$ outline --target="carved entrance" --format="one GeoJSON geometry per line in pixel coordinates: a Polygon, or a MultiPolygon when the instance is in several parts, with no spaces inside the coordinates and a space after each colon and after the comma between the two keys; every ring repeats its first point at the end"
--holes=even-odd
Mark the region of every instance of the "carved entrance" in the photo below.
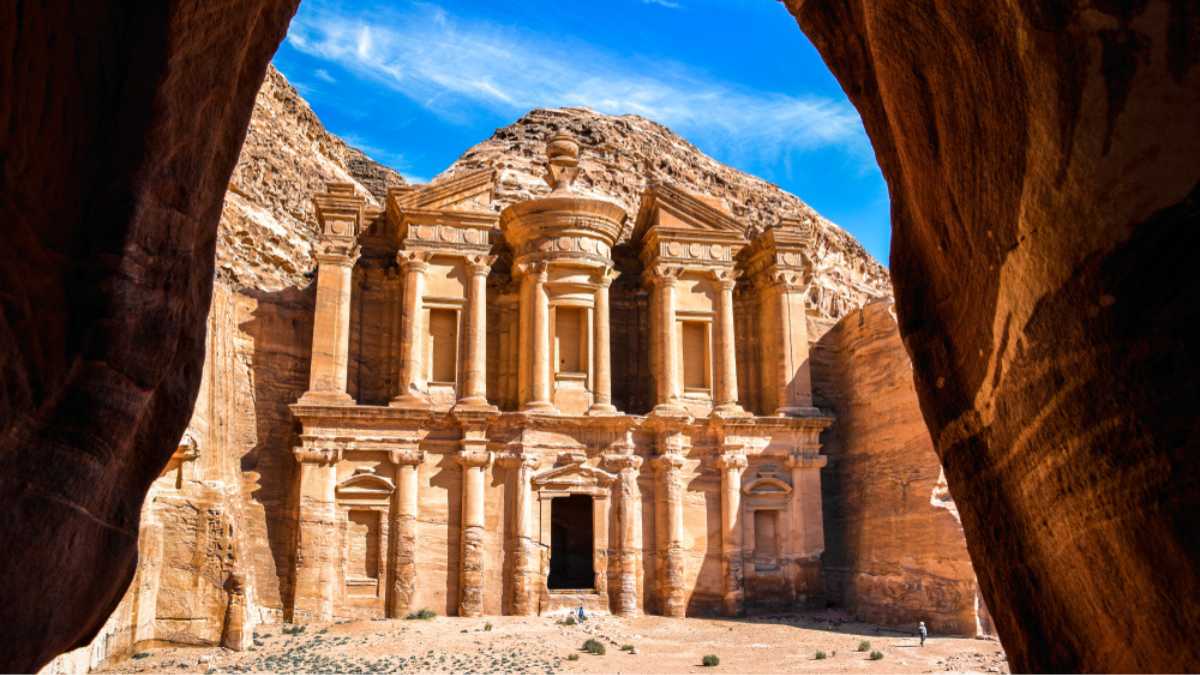
{"type": "Polygon", "coordinates": [[[537,495],[540,512],[540,545],[551,554],[542,558],[542,598],[540,609],[541,613],[580,606],[593,610],[607,611],[609,607],[607,575],[608,569],[610,491],[616,475],[586,464],[583,455],[569,456],[564,463],[534,476],[531,485],[537,495]]]}

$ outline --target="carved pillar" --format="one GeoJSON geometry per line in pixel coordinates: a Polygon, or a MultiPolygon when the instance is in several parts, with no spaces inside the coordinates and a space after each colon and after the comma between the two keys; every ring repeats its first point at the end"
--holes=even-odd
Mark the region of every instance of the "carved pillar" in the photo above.
{"type": "Polygon", "coordinates": [[[397,254],[397,262],[402,267],[405,277],[403,302],[401,318],[401,351],[399,381],[401,393],[392,401],[392,405],[408,405],[427,406],[429,402],[424,376],[423,304],[424,286],[424,276],[428,269],[428,253],[402,251],[397,254]]]}
{"type": "MultiPolygon", "coordinates": [[[[522,340],[522,370],[529,373],[528,389],[523,389],[524,400],[521,410],[536,412],[556,412],[552,402],[551,377],[550,311],[546,283],[548,276],[548,269],[545,263],[526,265],[525,274],[522,280],[523,300],[528,306],[528,327],[529,341],[522,340]]],[[[522,326],[523,334],[527,326],[522,326]]]]}
{"type": "Polygon", "coordinates": [[[467,266],[469,275],[467,304],[464,325],[466,349],[464,369],[465,373],[463,389],[458,401],[459,405],[482,407],[488,407],[486,376],[487,349],[486,344],[486,318],[487,308],[486,281],[495,257],[485,256],[472,256],[467,259],[467,266]]]}
{"type": "Polygon", "coordinates": [[[684,531],[683,516],[684,487],[682,478],[683,456],[682,449],[686,441],[681,432],[670,432],[661,434],[659,444],[667,451],[652,461],[658,480],[656,500],[659,504],[659,519],[658,530],[660,570],[658,576],[659,603],[663,616],[684,617],[686,613],[686,591],[683,575],[683,537],[684,531]]]}
{"type": "Polygon", "coordinates": [[[676,317],[676,286],[679,270],[663,266],[659,266],[653,270],[654,275],[651,279],[656,297],[657,315],[653,331],[658,339],[658,357],[659,371],[656,375],[657,389],[655,412],[673,414],[681,412],[681,400],[682,396],[680,360],[680,347],[676,317]]]}
{"type": "Polygon", "coordinates": [[[738,449],[728,449],[716,459],[716,466],[721,472],[721,501],[722,527],[721,531],[723,579],[723,609],[726,616],[738,616],[743,612],[744,589],[744,579],[742,566],[743,544],[740,511],[742,475],[747,465],[747,457],[738,449]]]}
{"type": "Polygon", "coordinates": [[[610,415],[618,412],[612,402],[611,386],[610,317],[609,291],[614,275],[611,268],[606,268],[598,276],[594,299],[593,319],[594,391],[593,403],[588,412],[589,415],[610,415]]]}
{"type": "Polygon", "coordinates": [[[497,461],[501,466],[512,470],[511,476],[514,505],[514,521],[510,548],[512,576],[511,583],[512,606],[509,613],[520,616],[538,615],[538,606],[540,571],[540,556],[538,534],[535,530],[532,512],[534,499],[531,480],[534,472],[540,463],[540,456],[522,453],[500,456],[497,461]]]}
{"type": "Polygon", "coordinates": [[[714,402],[717,411],[724,414],[741,415],[745,412],[738,402],[738,379],[736,359],[736,346],[733,291],[736,284],[733,270],[719,270],[714,272],[714,278],[717,288],[717,305],[718,337],[716,387],[714,402]]]}
{"type": "Polygon", "coordinates": [[[617,537],[618,584],[614,594],[613,612],[621,616],[637,616],[641,613],[638,592],[638,580],[642,567],[641,493],[638,483],[639,472],[644,459],[633,454],[634,449],[628,434],[625,443],[614,444],[613,453],[604,455],[605,467],[619,476],[615,484],[615,502],[620,530],[617,537]]]}
{"type": "Polygon", "coordinates": [[[459,616],[469,617],[483,615],[483,592],[485,505],[485,470],[490,464],[492,456],[486,449],[486,439],[479,437],[471,437],[462,439],[462,451],[455,457],[463,467],[462,497],[459,616]]]}
{"type": "Polygon", "coordinates": [[[419,467],[424,459],[424,453],[414,448],[390,452],[390,458],[395,468],[396,500],[392,511],[393,517],[392,529],[394,542],[391,552],[391,569],[393,573],[393,580],[387,600],[388,616],[392,618],[401,618],[412,609],[412,600],[416,587],[417,571],[415,559],[416,545],[416,525],[419,512],[419,467]]]}
{"type": "Polygon", "coordinates": [[[322,242],[320,252],[315,256],[318,262],[309,387],[300,400],[301,404],[354,404],[353,398],[347,393],[347,384],[353,267],[358,257],[358,247],[338,241],[322,242]]]}
{"type": "Polygon", "coordinates": [[[292,451],[299,465],[298,505],[292,616],[292,622],[332,622],[337,581],[337,565],[339,561],[337,510],[335,493],[336,483],[336,465],[340,457],[340,451],[298,447],[292,451]]]}
{"type": "Polygon", "coordinates": [[[819,454],[819,445],[813,444],[804,449],[792,452],[786,462],[791,471],[792,485],[789,519],[791,523],[788,541],[787,558],[791,565],[792,586],[798,600],[811,601],[813,597],[822,594],[820,559],[825,547],[824,542],[820,471],[827,463],[827,456],[819,454]]]}
{"type": "Polygon", "coordinates": [[[773,366],[778,370],[775,380],[777,390],[777,415],[795,416],[815,412],[812,405],[811,381],[805,300],[807,286],[801,274],[792,272],[780,272],[775,275],[775,307],[771,308],[777,315],[778,332],[773,336],[778,348],[773,366]]]}

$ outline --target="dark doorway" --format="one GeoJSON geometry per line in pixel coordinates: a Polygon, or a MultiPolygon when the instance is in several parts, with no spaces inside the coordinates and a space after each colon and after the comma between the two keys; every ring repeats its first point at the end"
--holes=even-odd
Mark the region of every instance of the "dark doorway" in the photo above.
{"type": "Polygon", "coordinates": [[[594,585],[593,560],[593,499],[586,495],[572,495],[568,497],[554,498],[551,503],[551,553],[548,589],[592,589],[594,585]]]}

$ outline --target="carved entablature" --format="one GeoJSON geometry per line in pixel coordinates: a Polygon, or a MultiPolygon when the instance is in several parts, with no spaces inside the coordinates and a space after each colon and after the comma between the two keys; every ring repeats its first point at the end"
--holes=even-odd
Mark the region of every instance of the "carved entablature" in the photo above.
{"type": "Polygon", "coordinates": [[[492,247],[491,234],[495,229],[498,219],[497,214],[485,212],[466,212],[443,210],[410,209],[403,212],[399,231],[402,247],[406,250],[468,255],[486,255],[492,247]]]}
{"type": "Polygon", "coordinates": [[[669,184],[661,183],[649,187],[643,195],[632,239],[640,248],[642,260],[647,269],[660,265],[681,265],[691,268],[731,268],[740,250],[747,245],[744,226],[725,211],[717,200],[694,195],[669,184]]]}
{"type": "Polygon", "coordinates": [[[782,218],[776,225],[765,230],[754,239],[746,253],[746,273],[761,287],[777,284],[792,288],[802,288],[808,285],[812,272],[810,253],[814,241],[813,226],[809,221],[796,218],[782,218]]]}
{"type": "Polygon", "coordinates": [[[347,182],[327,183],[325,193],[314,195],[313,200],[318,221],[321,227],[322,240],[318,248],[318,257],[332,256],[351,257],[357,256],[357,237],[372,217],[377,215],[377,211],[369,213],[366,198],[356,193],[354,184],[347,182]]]}

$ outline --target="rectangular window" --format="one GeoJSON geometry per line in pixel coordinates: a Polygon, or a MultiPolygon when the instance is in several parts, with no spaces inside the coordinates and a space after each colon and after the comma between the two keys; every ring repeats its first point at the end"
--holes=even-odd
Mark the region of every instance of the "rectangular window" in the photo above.
{"type": "Polygon", "coordinates": [[[347,577],[362,579],[379,579],[379,551],[380,517],[379,512],[368,510],[353,510],[349,512],[348,532],[349,544],[347,577]]]}
{"type": "Polygon", "coordinates": [[[710,359],[708,345],[708,326],[706,322],[690,321],[683,321],[681,326],[683,383],[684,389],[709,389],[709,365],[710,359]]]}
{"type": "Polygon", "coordinates": [[[458,312],[452,309],[430,309],[429,315],[430,353],[430,382],[455,384],[456,380],[458,312]]]}
{"type": "Polygon", "coordinates": [[[754,512],[755,556],[773,557],[777,555],[778,529],[778,510],[758,510],[754,512]]]}
{"type": "Polygon", "coordinates": [[[555,352],[557,359],[557,371],[563,373],[580,373],[585,372],[584,363],[584,353],[585,349],[583,345],[585,323],[583,309],[578,307],[558,307],[555,311],[556,316],[555,329],[555,352]]]}

